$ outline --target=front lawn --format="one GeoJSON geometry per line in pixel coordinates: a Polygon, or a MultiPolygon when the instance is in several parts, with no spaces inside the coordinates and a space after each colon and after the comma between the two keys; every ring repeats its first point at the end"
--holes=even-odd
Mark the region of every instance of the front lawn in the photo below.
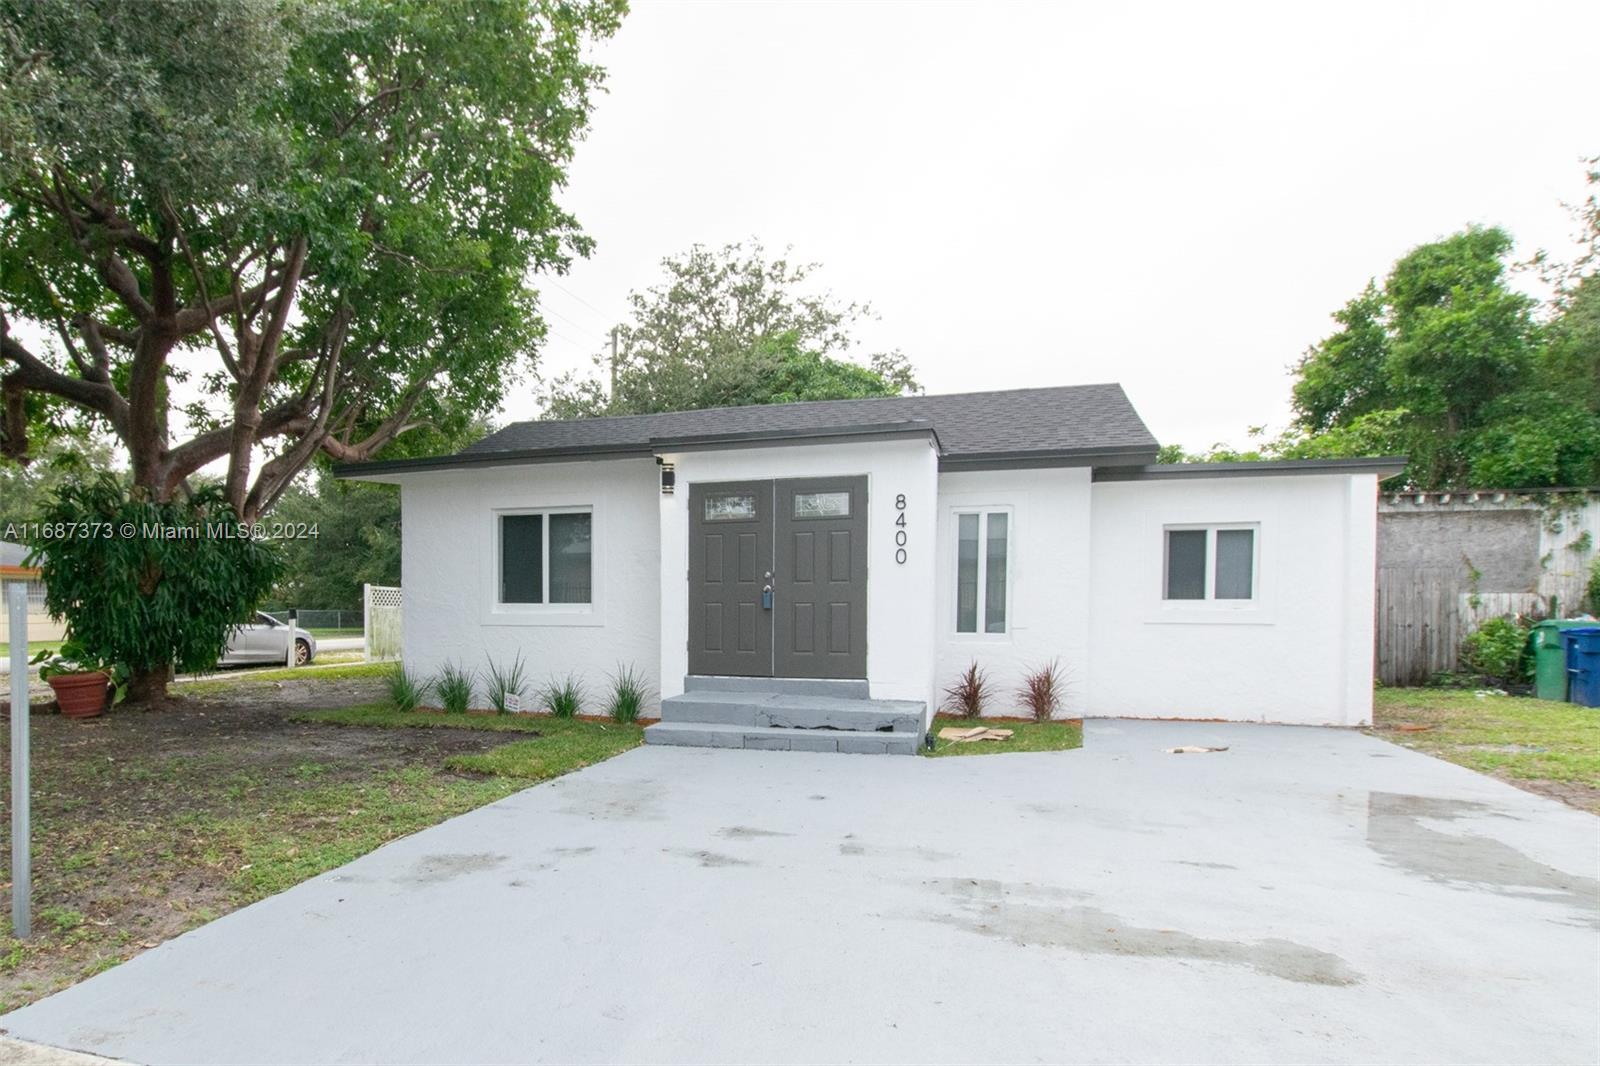
{"type": "Polygon", "coordinates": [[[1036,752],[1074,749],[1082,746],[1082,722],[1075,719],[1038,723],[1030,720],[989,718],[969,719],[941,714],[935,717],[931,730],[935,738],[935,750],[922,753],[933,757],[993,754],[1012,752],[1036,752]],[[960,742],[938,739],[938,734],[944,727],[971,728],[985,726],[1014,731],[1009,739],[960,742]]]}
{"type": "Polygon", "coordinates": [[[159,712],[121,708],[86,724],[38,713],[32,722],[35,936],[24,942],[10,936],[9,911],[0,920],[0,1011],[14,1009],[118,963],[181,932],[344,863],[388,842],[641,743],[642,727],[605,722],[417,713],[403,716],[374,705],[382,686],[369,672],[293,670],[291,682],[253,678],[173,687],[183,697],[159,712]],[[320,710],[339,701],[360,703],[346,710],[320,710]]]}
{"type": "Polygon", "coordinates": [[[1524,789],[1551,796],[1580,808],[1600,814],[1600,710],[1581,707],[1575,704],[1437,688],[1383,688],[1375,696],[1373,732],[1382,738],[1499,778],[1524,789]]]}
{"type": "Polygon", "coordinates": [[[643,725],[588,718],[562,719],[547,715],[494,715],[449,713],[430,711],[398,712],[381,703],[337,710],[307,712],[296,716],[297,720],[358,727],[464,729],[535,734],[534,738],[513,741],[483,752],[452,755],[444,761],[447,767],[459,771],[516,778],[525,782],[541,781],[606,759],[642,743],[643,725]]]}

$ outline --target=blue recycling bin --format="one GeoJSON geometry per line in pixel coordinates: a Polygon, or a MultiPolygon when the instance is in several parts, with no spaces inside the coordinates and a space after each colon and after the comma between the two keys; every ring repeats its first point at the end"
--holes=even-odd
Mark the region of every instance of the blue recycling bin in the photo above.
{"type": "Polygon", "coordinates": [[[1569,629],[1563,632],[1569,681],[1569,701],[1582,706],[1600,709],[1600,627],[1569,629]]]}

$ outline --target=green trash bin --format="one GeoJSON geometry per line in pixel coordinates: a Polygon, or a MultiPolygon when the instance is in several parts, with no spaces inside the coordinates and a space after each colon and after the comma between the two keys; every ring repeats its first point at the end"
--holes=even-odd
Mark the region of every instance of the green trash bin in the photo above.
{"type": "Polygon", "coordinates": [[[1530,638],[1534,655],[1535,696],[1540,699],[1565,702],[1568,698],[1568,675],[1562,634],[1564,630],[1595,627],[1597,623],[1594,619],[1543,620],[1534,626],[1530,638]]]}

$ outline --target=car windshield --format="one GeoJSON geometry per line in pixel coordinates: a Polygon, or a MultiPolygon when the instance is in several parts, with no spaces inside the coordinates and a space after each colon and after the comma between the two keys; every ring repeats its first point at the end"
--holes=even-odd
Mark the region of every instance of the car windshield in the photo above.
{"type": "Polygon", "coordinates": [[[256,623],[269,626],[278,626],[283,624],[279,620],[274,617],[263,612],[257,612],[256,619],[256,623]]]}

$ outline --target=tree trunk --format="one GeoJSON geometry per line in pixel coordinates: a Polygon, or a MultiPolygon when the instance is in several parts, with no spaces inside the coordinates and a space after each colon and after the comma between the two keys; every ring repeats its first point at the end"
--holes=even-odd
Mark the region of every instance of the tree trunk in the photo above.
{"type": "Polygon", "coordinates": [[[165,702],[168,697],[167,687],[171,673],[170,664],[165,664],[146,671],[135,671],[131,674],[126,691],[125,702],[132,704],[159,704],[165,702]]]}

